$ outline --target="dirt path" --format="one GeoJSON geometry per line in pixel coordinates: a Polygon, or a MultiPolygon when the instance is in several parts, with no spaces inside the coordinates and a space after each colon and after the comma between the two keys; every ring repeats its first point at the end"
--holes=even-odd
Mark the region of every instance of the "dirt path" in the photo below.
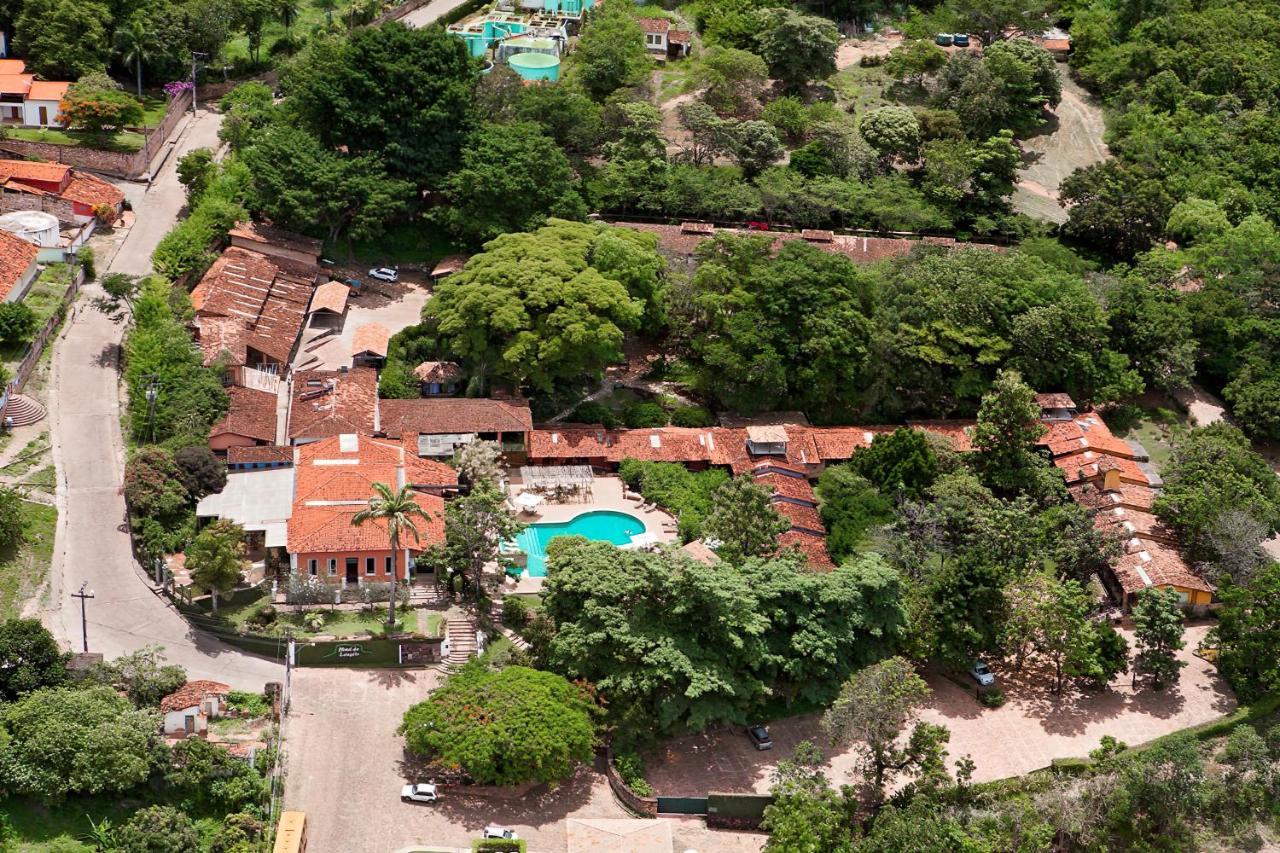
{"type": "Polygon", "coordinates": [[[1032,217],[1057,222],[1065,221],[1068,213],[1058,205],[1058,190],[1063,180],[1075,170],[1107,159],[1110,154],[1103,140],[1105,130],[1102,110],[1099,104],[1060,67],[1059,73],[1062,80],[1062,99],[1055,112],[1053,120],[1037,135],[1023,141],[1024,164],[1014,196],[1015,209],[1032,217]]]}
{"type": "Polygon", "coordinates": [[[868,38],[848,39],[841,41],[838,47],[836,58],[836,65],[838,71],[858,64],[864,56],[885,56],[902,43],[901,35],[893,39],[878,33],[868,38]]]}

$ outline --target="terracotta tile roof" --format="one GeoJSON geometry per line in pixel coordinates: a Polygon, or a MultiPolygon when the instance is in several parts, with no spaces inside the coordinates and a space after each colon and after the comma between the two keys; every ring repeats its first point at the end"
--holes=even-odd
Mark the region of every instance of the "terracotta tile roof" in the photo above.
{"type": "Polygon", "coordinates": [[[432,278],[439,278],[460,271],[465,265],[469,259],[469,256],[464,254],[455,254],[444,257],[440,260],[432,270],[430,274],[432,278]]]}
{"type": "Polygon", "coordinates": [[[70,82],[56,81],[33,81],[27,96],[27,100],[39,100],[58,101],[62,100],[71,84],[70,82]]]}
{"type": "Polygon", "coordinates": [[[71,179],[61,193],[62,198],[96,207],[102,205],[115,208],[120,206],[124,199],[123,192],[108,182],[93,175],[73,170],[71,179]]]}
{"type": "Polygon", "coordinates": [[[417,486],[458,486],[458,475],[456,469],[446,463],[435,460],[418,457],[416,440],[408,439],[406,444],[412,441],[412,447],[406,447],[405,466],[407,483],[417,486]]]}
{"type": "Polygon", "coordinates": [[[230,404],[226,416],[211,428],[211,436],[230,434],[239,435],[270,443],[275,441],[277,420],[277,395],[262,391],[238,386],[227,388],[230,404]]]}
{"type": "Polygon", "coordinates": [[[527,402],[476,398],[386,400],[381,403],[381,426],[386,435],[395,438],[411,434],[455,434],[500,432],[523,433],[532,430],[532,418],[527,402]]]}
{"type": "Polygon", "coordinates": [[[654,18],[644,17],[637,19],[637,22],[645,33],[665,33],[669,31],[671,27],[671,22],[663,18],[654,18]]]}
{"type": "Polygon", "coordinates": [[[799,530],[825,536],[826,530],[818,511],[814,506],[807,506],[780,500],[773,500],[773,507],[776,511],[790,522],[793,530],[799,530]]]}
{"type": "Polygon", "coordinates": [[[1136,485],[1148,485],[1149,481],[1139,466],[1131,460],[1100,454],[1090,450],[1083,453],[1053,458],[1054,464],[1063,471],[1068,486],[1086,480],[1090,480],[1110,470],[1118,470],[1122,479],[1136,485]]]}
{"type": "Polygon", "coordinates": [[[717,565],[720,561],[718,556],[703,540],[695,540],[682,546],[679,551],[691,558],[706,565],[717,565]]]}
{"type": "Polygon", "coordinates": [[[1193,572],[1177,552],[1157,543],[1149,543],[1143,549],[1123,556],[1117,560],[1113,568],[1115,577],[1126,594],[1137,592],[1145,588],[1172,586],[1207,592],[1215,592],[1215,587],[1193,572]]]}
{"type": "Polygon", "coordinates": [[[759,470],[754,470],[753,474],[756,483],[772,490],[775,495],[797,501],[802,501],[813,507],[817,504],[816,496],[811,485],[805,477],[796,477],[767,471],[763,473],[759,470]]]}
{"type": "Polygon", "coordinates": [[[800,551],[807,559],[810,567],[816,571],[832,571],[835,567],[826,548],[825,536],[816,535],[793,529],[784,533],[779,536],[779,543],[782,549],[791,549],[800,551]]]}
{"type": "Polygon", "coordinates": [[[285,445],[268,445],[264,446],[242,447],[230,447],[227,452],[227,463],[235,464],[262,463],[266,462],[275,463],[286,462],[292,465],[293,459],[294,447],[285,445]]]}
{"type": "Polygon", "coordinates": [[[322,241],[266,224],[249,221],[250,222],[238,222],[229,232],[230,236],[265,245],[274,245],[297,250],[312,255],[319,255],[322,249],[322,241]]]}
{"type": "Polygon", "coordinates": [[[529,454],[530,458],[551,459],[566,459],[583,458],[608,460],[613,443],[613,432],[600,428],[596,429],[582,428],[553,428],[547,427],[534,430],[529,435],[529,454]]]}
{"type": "Polygon", "coordinates": [[[8,159],[1,159],[0,164],[0,178],[60,183],[72,171],[70,166],[57,163],[8,159]]]}
{"type": "Polygon", "coordinates": [[[21,59],[0,59],[0,75],[5,75],[22,74],[25,70],[25,61],[21,59]]]}
{"type": "Polygon", "coordinates": [[[16,74],[0,74],[0,94],[13,94],[26,96],[29,91],[34,80],[34,75],[20,73],[16,74]]]}
{"type": "Polygon", "coordinates": [[[36,245],[6,231],[0,230],[0,301],[5,300],[35,263],[40,250],[36,245]]]}
{"type": "Polygon", "coordinates": [[[678,29],[670,29],[668,32],[668,42],[672,44],[687,44],[691,43],[692,32],[688,30],[678,29]]]}
{"type": "Polygon", "coordinates": [[[950,440],[954,449],[958,452],[968,452],[973,450],[972,435],[973,428],[976,424],[976,420],[957,420],[935,420],[909,421],[908,425],[912,427],[950,440]]]}
{"type": "Polygon", "coordinates": [[[225,697],[230,691],[229,685],[215,681],[205,680],[188,681],[177,690],[162,699],[160,705],[160,712],[165,713],[173,711],[179,711],[199,705],[205,698],[216,695],[225,697]]]}
{"type": "Polygon", "coordinates": [[[1077,407],[1073,399],[1067,394],[1059,392],[1053,392],[1049,393],[1039,393],[1035,395],[1036,404],[1042,409],[1075,409],[1077,407]]]}
{"type": "Polygon", "coordinates": [[[254,349],[280,364],[288,361],[303,323],[312,292],[311,284],[306,278],[285,272],[272,260],[261,254],[233,246],[226,249],[205,274],[191,293],[200,343],[207,364],[215,360],[224,351],[229,353],[233,364],[246,364],[248,348],[254,349]]]}
{"type": "MultiPolygon", "coordinates": [[[[456,481],[456,475],[448,474],[406,452],[402,445],[361,435],[342,435],[316,441],[297,448],[294,504],[288,527],[288,552],[293,553],[314,553],[388,550],[385,523],[374,521],[355,528],[351,523],[352,516],[366,507],[375,483],[384,483],[393,487],[416,482],[418,476],[456,481]]],[[[428,520],[416,520],[421,540],[415,543],[410,538],[404,545],[414,551],[443,541],[443,499],[435,495],[415,493],[414,499],[428,514],[428,520]]]]}
{"type": "Polygon", "coordinates": [[[446,383],[461,379],[462,373],[460,366],[454,362],[427,361],[419,364],[413,371],[415,377],[422,382],[446,383]]]}
{"type": "Polygon", "coordinates": [[[896,427],[878,426],[864,427],[834,427],[812,428],[811,433],[820,459],[825,461],[848,460],[856,450],[870,446],[876,435],[891,433],[896,427]]]}
{"type": "Polygon", "coordinates": [[[377,390],[377,374],[374,369],[360,367],[347,372],[311,370],[295,372],[293,378],[293,395],[289,416],[288,435],[291,442],[328,437],[346,433],[372,434],[376,428],[377,390]]]}
{"type": "Polygon", "coordinates": [[[312,313],[322,310],[326,310],[340,315],[345,311],[351,288],[343,282],[335,281],[330,281],[315,288],[312,295],[308,313],[312,313]]]}
{"type": "Polygon", "coordinates": [[[376,356],[386,358],[388,349],[390,333],[386,326],[378,323],[367,323],[357,328],[353,336],[352,343],[352,354],[358,356],[366,353],[376,356]]]}

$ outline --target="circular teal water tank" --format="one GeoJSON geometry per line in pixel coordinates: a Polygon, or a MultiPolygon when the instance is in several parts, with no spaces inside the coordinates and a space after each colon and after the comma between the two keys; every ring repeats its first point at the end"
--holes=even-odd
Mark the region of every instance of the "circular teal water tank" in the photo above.
{"type": "Polygon", "coordinates": [[[508,60],[508,64],[523,80],[546,81],[558,81],[560,61],[558,57],[546,54],[536,53],[521,53],[511,56],[508,60]]]}

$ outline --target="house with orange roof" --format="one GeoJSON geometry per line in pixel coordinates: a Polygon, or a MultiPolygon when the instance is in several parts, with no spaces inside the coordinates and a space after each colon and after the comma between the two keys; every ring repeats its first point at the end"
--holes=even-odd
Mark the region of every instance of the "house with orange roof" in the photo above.
{"type": "Polygon", "coordinates": [[[38,259],[40,248],[33,243],[0,229],[0,302],[18,302],[24,297],[39,274],[38,259]]]}
{"type": "Polygon", "coordinates": [[[0,63],[0,124],[34,127],[62,127],[60,105],[71,82],[37,80],[34,74],[27,73],[24,60],[19,59],[2,59],[0,63]]]}
{"type": "Polygon", "coordinates": [[[288,522],[288,551],[291,571],[342,586],[389,582],[392,578],[405,579],[412,570],[413,559],[426,548],[444,542],[444,500],[438,495],[415,489],[414,499],[428,517],[415,520],[419,537],[405,536],[400,552],[392,554],[385,523],[373,520],[357,527],[351,523],[355,514],[366,508],[376,482],[393,487],[416,486],[419,481],[450,479],[456,485],[456,475],[446,466],[424,465],[400,443],[360,435],[344,434],[302,445],[296,449],[294,472],[295,483],[292,512],[288,522]]]}
{"type": "Polygon", "coordinates": [[[7,159],[0,159],[0,210],[41,210],[57,216],[61,222],[82,223],[94,219],[102,208],[110,209],[117,217],[123,209],[124,195],[120,189],[103,179],[60,163],[7,159]]]}
{"type": "Polygon", "coordinates": [[[209,720],[219,718],[226,708],[230,687],[224,683],[207,680],[196,680],[185,683],[177,690],[161,699],[159,708],[163,716],[163,731],[166,736],[182,738],[207,735],[209,720]]]}

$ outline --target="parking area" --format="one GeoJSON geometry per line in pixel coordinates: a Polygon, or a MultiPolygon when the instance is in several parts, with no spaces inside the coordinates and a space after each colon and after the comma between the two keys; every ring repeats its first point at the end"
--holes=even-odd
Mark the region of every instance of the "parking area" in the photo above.
{"type": "MultiPolygon", "coordinates": [[[[938,674],[926,676],[934,693],[921,718],[947,727],[952,734],[948,748],[952,761],[967,754],[976,762],[975,781],[986,781],[1025,773],[1047,766],[1054,757],[1085,757],[1106,734],[1133,745],[1221,716],[1235,708],[1235,698],[1212,666],[1192,653],[1210,626],[1202,621],[1186,627],[1186,646],[1178,655],[1185,664],[1178,685],[1159,692],[1143,687],[1135,691],[1124,674],[1105,692],[1068,690],[1061,696],[1051,695],[1043,674],[1028,670],[1018,675],[995,668],[1008,701],[999,708],[984,708],[971,691],[938,674]]],[[[657,792],[667,796],[701,796],[709,792],[767,792],[776,761],[790,757],[796,744],[804,739],[823,745],[816,715],[803,715],[770,723],[774,749],[757,752],[741,728],[725,728],[670,741],[647,756],[647,777],[657,792]]],[[[834,784],[846,783],[857,762],[852,750],[828,755],[827,774],[834,784]]],[[[1132,633],[1122,629],[1131,643],[1132,633]]]]}
{"type": "MultiPolygon", "coordinates": [[[[286,765],[285,808],[306,811],[309,823],[309,853],[378,853],[417,846],[468,848],[488,823],[510,827],[529,842],[530,853],[564,853],[567,849],[567,818],[626,818],[631,817],[614,799],[603,776],[585,767],[569,782],[518,799],[462,798],[446,789],[436,804],[402,803],[398,796],[405,781],[424,781],[395,731],[406,708],[425,697],[443,677],[435,671],[316,669],[294,669],[292,711],[285,726],[286,765]]],[[[765,838],[757,833],[709,832],[700,820],[677,820],[672,825],[675,851],[695,849],[703,853],[757,853],[765,838]]]]}
{"type": "Polygon", "coordinates": [[[427,280],[421,273],[403,273],[396,284],[369,279],[366,271],[342,270],[331,273],[338,278],[359,278],[362,284],[359,294],[347,298],[345,315],[337,329],[311,323],[304,328],[293,365],[295,370],[334,370],[352,365],[352,345],[357,329],[371,323],[381,324],[392,335],[406,327],[421,322],[422,309],[431,293],[427,280]]]}

